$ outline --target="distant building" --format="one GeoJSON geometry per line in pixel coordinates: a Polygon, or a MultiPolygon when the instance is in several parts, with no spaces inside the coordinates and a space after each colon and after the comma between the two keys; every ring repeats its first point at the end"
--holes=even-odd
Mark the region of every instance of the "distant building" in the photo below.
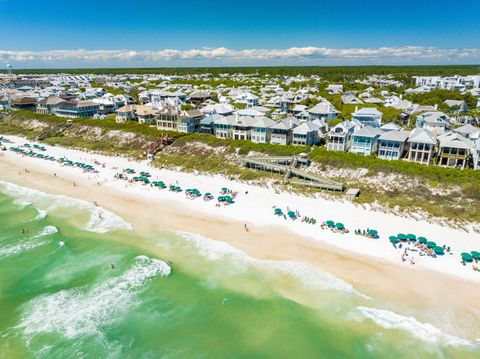
{"type": "Polygon", "coordinates": [[[382,127],[382,113],[375,108],[371,108],[365,107],[355,111],[352,115],[352,119],[356,120],[364,126],[370,126],[376,128],[382,127]]]}

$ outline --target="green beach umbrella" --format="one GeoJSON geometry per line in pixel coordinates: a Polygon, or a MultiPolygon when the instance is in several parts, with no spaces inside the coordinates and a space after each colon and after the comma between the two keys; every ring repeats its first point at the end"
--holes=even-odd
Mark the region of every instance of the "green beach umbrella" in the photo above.
{"type": "Polygon", "coordinates": [[[432,241],[428,242],[426,244],[428,248],[432,249],[436,247],[436,243],[432,241]]]}
{"type": "Polygon", "coordinates": [[[326,223],[328,227],[334,227],[335,225],[334,221],[331,220],[327,220],[326,223]]]}
{"type": "Polygon", "coordinates": [[[418,237],[418,239],[419,243],[423,244],[427,243],[428,240],[424,237],[418,237]]]}
{"type": "Polygon", "coordinates": [[[211,194],[212,193],[209,192],[205,193],[205,196],[211,196],[211,194]]]}
{"type": "Polygon", "coordinates": [[[295,217],[295,212],[291,211],[287,211],[289,212],[287,213],[289,217],[295,217]]]}
{"type": "Polygon", "coordinates": [[[412,234],[407,234],[407,236],[406,236],[408,240],[412,241],[416,241],[416,235],[412,234]]]}
{"type": "Polygon", "coordinates": [[[444,253],[444,249],[442,247],[438,246],[437,246],[433,248],[434,252],[438,255],[443,255],[444,253]]]}
{"type": "Polygon", "coordinates": [[[398,243],[399,241],[399,239],[398,238],[394,236],[390,236],[389,238],[390,242],[394,243],[398,243]]]}
{"type": "Polygon", "coordinates": [[[336,225],[337,229],[342,230],[345,228],[344,224],[340,223],[337,223],[336,225]]]}
{"type": "Polygon", "coordinates": [[[476,251],[472,251],[471,254],[472,257],[476,259],[480,259],[480,252],[476,251]]]}
{"type": "Polygon", "coordinates": [[[283,211],[279,208],[275,208],[275,213],[277,214],[281,214],[282,212],[283,211]]]}
{"type": "Polygon", "coordinates": [[[370,231],[369,229],[369,234],[372,236],[376,236],[378,235],[378,231],[373,229],[371,229],[370,231]]]}
{"type": "Polygon", "coordinates": [[[397,238],[402,241],[403,241],[407,240],[407,236],[405,234],[399,233],[397,236],[397,238]]]}
{"type": "Polygon", "coordinates": [[[462,260],[463,260],[467,262],[471,262],[473,259],[472,255],[468,253],[463,253],[461,254],[462,260]]]}

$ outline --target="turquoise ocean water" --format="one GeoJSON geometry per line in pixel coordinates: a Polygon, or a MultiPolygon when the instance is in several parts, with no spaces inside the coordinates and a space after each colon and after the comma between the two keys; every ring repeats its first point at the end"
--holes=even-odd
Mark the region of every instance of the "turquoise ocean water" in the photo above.
{"type": "Polygon", "coordinates": [[[275,262],[255,260],[226,244],[209,240],[193,233],[160,232],[141,237],[130,225],[114,214],[82,201],[48,194],[0,181],[0,358],[471,358],[480,357],[480,352],[476,343],[444,332],[430,325],[381,308],[377,303],[338,278],[305,264],[293,262],[275,262]]]}

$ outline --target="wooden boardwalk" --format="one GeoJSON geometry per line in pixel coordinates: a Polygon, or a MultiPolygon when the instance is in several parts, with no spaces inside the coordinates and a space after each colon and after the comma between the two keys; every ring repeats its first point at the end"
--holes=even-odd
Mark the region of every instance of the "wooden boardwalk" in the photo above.
{"type": "Polygon", "coordinates": [[[283,184],[290,183],[303,185],[320,188],[333,191],[338,191],[342,192],[346,189],[343,183],[342,183],[326,179],[320,176],[303,171],[298,168],[300,166],[308,166],[310,162],[309,158],[293,156],[287,157],[281,156],[283,157],[248,157],[244,158],[245,166],[253,169],[277,173],[283,174],[283,184]]]}

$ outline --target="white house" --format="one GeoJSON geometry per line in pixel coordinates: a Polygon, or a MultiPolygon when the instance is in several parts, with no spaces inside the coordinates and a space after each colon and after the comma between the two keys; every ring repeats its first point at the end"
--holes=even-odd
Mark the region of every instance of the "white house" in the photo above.
{"type": "Polygon", "coordinates": [[[378,128],[382,126],[382,113],[375,108],[364,107],[359,110],[357,109],[352,115],[352,119],[359,121],[362,125],[366,126],[368,125],[375,128],[378,128]]]}
{"type": "Polygon", "coordinates": [[[347,152],[350,148],[352,135],[355,130],[355,126],[352,122],[347,120],[342,122],[331,128],[327,135],[327,149],[333,151],[342,151],[347,152]]]}
{"type": "Polygon", "coordinates": [[[338,117],[338,112],[330,102],[326,101],[322,101],[309,110],[307,110],[309,114],[311,119],[322,119],[327,120],[334,119],[338,117]]]}
{"type": "Polygon", "coordinates": [[[381,129],[369,126],[365,126],[352,134],[352,143],[351,147],[350,152],[360,154],[367,156],[372,154],[376,152],[377,148],[377,140],[383,132],[381,129]]]}
{"type": "Polygon", "coordinates": [[[408,131],[396,130],[392,130],[384,133],[378,138],[378,143],[377,154],[378,158],[386,160],[400,160],[403,156],[406,149],[406,142],[408,138],[410,133],[408,131]]]}
{"type": "Polygon", "coordinates": [[[295,145],[311,146],[319,143],[319,127],[312,122],[308,121],[301,124],[292,130],[292,144],[295,145]]]}

